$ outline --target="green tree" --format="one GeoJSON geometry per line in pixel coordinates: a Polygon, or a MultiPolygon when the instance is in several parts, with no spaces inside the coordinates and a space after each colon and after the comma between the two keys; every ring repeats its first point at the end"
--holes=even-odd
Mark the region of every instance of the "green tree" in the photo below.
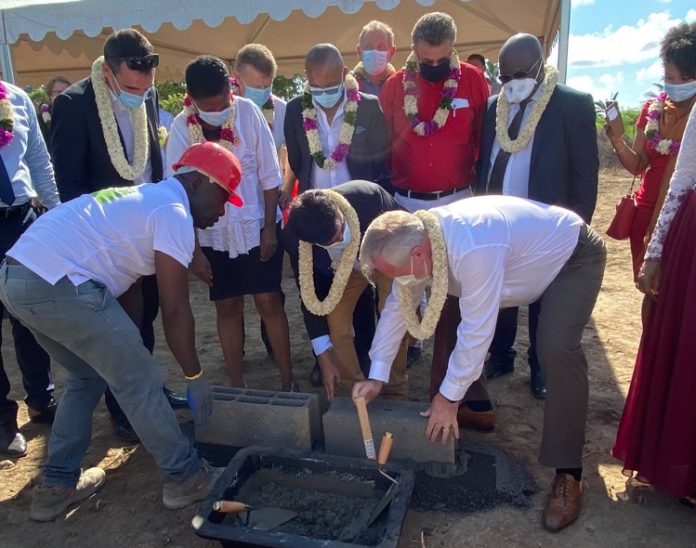
{"type": "Polygon", "coordinates": [[[274,79],[272,88],[275,95],[287,101],[302,94],[304,84],[304,80],[301,75],[297,74],[290,77],[286,77],[278,73],[274,79]]]}

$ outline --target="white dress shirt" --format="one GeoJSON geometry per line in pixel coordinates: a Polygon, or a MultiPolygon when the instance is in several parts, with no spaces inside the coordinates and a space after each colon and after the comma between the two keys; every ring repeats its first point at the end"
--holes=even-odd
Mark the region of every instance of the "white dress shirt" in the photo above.
{"type": "MultiPolygon", "coordinates": [[[[245,204],[240,208],[228,203],[225,206],[225,213],[212,228],[197,231],[200,245],[227,252],[230,258],[235,258],[241,254],[246,254],[252,249],[260,245],[260,233],[265,217],[264,191],[277,188],[282,181],[278,159],[271,131],[259,108],[250,100],[242,97],[234,96],[237,103],[237,113],[234,130],[240,142],[232,150],[239,160],[242,168],[242,179],[236,191],[245,204]]],[[[175,173],[171,166],[191,144],[185,115],[182,111],[175,119],[167,142],[165,176],[170,177],[175,173]]],[[[276,208],[276,222],[280,221],[280,210],[276,208]]]]}
{"type": "MultiPolygon", "coordinates": [[[[462,320],[457,330],[457,343],[450,357],[446,376],[440,387],[440,394],[451,400],[461,400],[469,387],[480,375],[485,357],[493,336],[499,309],[534,303],[552,282],[571,255],[577,243],[582,220],[577,214],[565,209],[515,197],[497,196],[483,196],[456,202],[450,205],[429,210],[438,218],[446,244],[449,267],[449,294],[459,297],[459,303],[462,320]]],[[[371,361],[370,378],[387,382],[391,366],[406,328],[396,295],[393,290],[387,299],[378,324],[370,353],[371,361]]]]}
{"type": "Polygon", "coordinates": [[[0,149],[0,154],[5,165],[15,196],[14,204],[6,204],[0,201],[0,207],[19,206],[26,203],[38,195],[40,201],[46,208],[52,208],[60,203],[51,162],[42,134],[39,127],[35,109],[29,97],[23,90],[6,82],[2,82],[7,91],[7,97],[12,105],[13,125],[13,138],[9,143],[0,149]]]}
{"type": "MultiPolygon", "coordinates": [[[[113,92],[109,89],[113,111],[125,146],[127,159],[131,163],[133,162],[134,144],[134,134],[131,116],[132,111],[124,106],[118,99],[113,92]]],[[[143,173],[133,181],[133,186],[152,182],[152,174],[151,157],[152,151],[148,150],[148,155],[143,173]]],[[[149,121],[147,127],[149,132],[149,121]]],[[[149,133],[147,138],[149,143],[149,133]]]]}
{"type": "MultiPolygon", "coordinates": [[[[335,114],[330,126],[326,114],[323,109],[313,102],[317,115],[317,123],[321,144],[325,157],[328,159],[338,144],[344,117],[344,106],[347,100],[346,93],[344,89],[344,97],[335,114]]],[[[311,188],[316,189],[330,189],[340,184],[350,181],[351,177],[348,169],[346,159],[341,162],[337,163],[336,167],[330,170],[321,168],[314,164],[311,171],[311,188]]]]}
{"type": "MultiPolygon", "coordinates": [[[[520,151],[512,153],[508,161],[503,181],[502,194],[527,198],[528,194],[530,166],[534,136],[520,151]]],[[[533,109],[535,104],[539,99],[543,91],[544,85],[542,84],[536,91],[527,105],[522,117],[522,124],[520,129],[520,133],[524,128],[533,109]]],[[[492,147],[488,172],[489,179],[495,160],[500,149],[500,144],[497,135],[492,147]]],[[[519,110],[519,104],[511,103],[509,110],[507,126],[509,127],[519,110]]]]}
{"type": "Polygon", "coordinates": [[[274,120],[271,126],[271,130],[277,153],[279,153],[281,146],[285,144],[284,127],[284,121],[286,109],[286,101],[274,95],[271,96],[274,108],[274,120]]]}

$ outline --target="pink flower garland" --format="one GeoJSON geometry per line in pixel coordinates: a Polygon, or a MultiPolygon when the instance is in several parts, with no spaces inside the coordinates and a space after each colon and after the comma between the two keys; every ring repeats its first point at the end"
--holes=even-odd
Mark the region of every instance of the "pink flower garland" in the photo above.
{"type": "Polygon", "coordinates": [[[0,83],[0,148],[7,146],[12,140],[14,136],[13,127],[12,106],[7,94],[7,89],[1,81],[0,83]]]}
{"type": "Polygon", "coordinates": [[[646,126],[647,147],[663,155],[673,156],[679,152],[681,142],[677,140],[671,140],[663,138],[658,129],[664,106],[667,95],[664,91],[656,96],[654,108],[652,104],[647,113],[646,118],[648,122],[646,126]],[[650,124],[651,128],[647,127],[650,124]]]}

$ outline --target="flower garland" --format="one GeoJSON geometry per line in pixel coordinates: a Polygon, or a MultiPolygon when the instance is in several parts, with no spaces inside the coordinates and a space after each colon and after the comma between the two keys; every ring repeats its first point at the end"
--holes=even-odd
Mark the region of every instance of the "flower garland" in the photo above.
{"type": "Polygon", "coordinates": [[[432,336],[435,330],[448,293],[448,261],[446,248],[442,231],[436,217],[431,213],[425,210],[419,210],[414,213],[424,224],[430,241],[433,267],[433,280],[430,297],[421,322],[419,322],[414,301],[414,297],[410,288],[398,285],[397,292],[403,318],[409,333],[417,339],[424,340],[432,336]]]}
{"type": "MultiPolygon", "coordinates": [[[[265,119],[271,128],[273,124],[275,117],[275,107],[273,102],[273,98],[272,93],[267,100],[261,108],[263,114],[265,119]]],[[[231,76],[229,79],[232,90],[233,93],[239,96],[241,95],[240,91],[240,87],[238,82],[234,76],[231,76]]]]}
{"type": "Polygon", "coordinates": [[[659,93],[654,101],[650,104],[647,114],[647,122],[645,128],[645,132],[648,148],[654,150],[661,155],[668,156],[672,156],[677,154],[680,148],[681,141],[663,138],[659,131],[659,122],[663,113],[667,96],[665,91],[659,93]]]}
{"type": "Polygon", "coordinates": [[[403,109],[412,126],[413,131],[420,136],[428,136],[436,132],[444,126],[452,109],[452,102],[458,88],[461,71],[459,58],[455,50],[450,54],[449,73],[442,90],[440,102],[432,120],[421,120],[418,114],[418,95],[416,83],[417,66],[415,53],[411,52],[406,62],[403,79],[404,101],[403,109]]]}
{"type": "Polygon", "coordinates": [[[336,266],[333,282],[326,298],[322,302],[317,298],[314,281],[312,244],[305,241],[299,241],[299,277],[301,298],[308,311],[318,316],[325,316],[331,313],[341,300],[358,254],[361,238],[360,226],[357,214],[351,205],[343,196],[332,190],[323,191],[342,213],[348,225],[351,235],[351,241],[344,250],[336,266]]]}
{"type": "Polygon", "coordinates": [[[50,108],[48,104],[42,103],[39,107],[39,112],[41,116],[43,122],[48,126],[50,126],[51,120],[51,112],[50,108]]]}
{"type": "Polygon", "coordinates": [[[513,140],[509,137],[508,129],[509,121],[508,123],[510,105],[505,94],[501,92],[498,96],[496,112],[496,136],[502,149],[509,153],[514,153],[523,149],[533,137],[540,119],[544,112],[558,81],[559,73],[554,67],[547,65],[545,68],[545,75],[542,93],[538,100],[534,102],[531,112],[520,131],[517,138],[513,140]]]}
{"type": "Polygon", "coordinates": [[[149,153],[149,143],[146,107],[144,103],[139,107],[130,111],[130,115],[134,134],[134,153],[133,164],[129,163],[122,145],[108,87],[102,71],[104,60],[103,56],[94,61],[91,71],[91,81],[95,94],[95,99],[106,146],[112,164],[119,175],[124,179],[133,181],[144,173],[149,153]]]}
{"type": "MultiPolygon", "coordinates": [[[[186,95],[184,99],[184,107],[183,111],[186,118],[188,132],[191,144],[201,143],[206,141],[200,121],[197,115],[198,111],[190,96],[186,95]]],[[[227,119],[221,126],[219,144],[230,150],[240,142],[235,132],[235,125],[237,113],[237,104],[232,93],[230,93],[230,113],[227,119]]]]}
{"type": "Polygon", "coordinates": [[[163,147],[165,146],[169,135],[167,128],[164,126],[160,126],[158,129],[158,141],[160,146],[163,147]]]}
{"type": "MultiPolygon", "coordinates": [[[[367,82],[372,82],[372,76],[365,69],[361,60],[353,69],[353,75],[358,81],[367,82]]],[[[388,63],[384,72],[385,76],[380,80],[383,82],[391,76],[397,71],[392,64],[388,63]]]]}
{"type": "Polygon", "coordinates": [[[14,116],[11,102],[8,97],[7,90],[4,83],[0,82],[0,148],[4,147],[10,143],[14,136],[13,130],[14,120],[14,116]]]}

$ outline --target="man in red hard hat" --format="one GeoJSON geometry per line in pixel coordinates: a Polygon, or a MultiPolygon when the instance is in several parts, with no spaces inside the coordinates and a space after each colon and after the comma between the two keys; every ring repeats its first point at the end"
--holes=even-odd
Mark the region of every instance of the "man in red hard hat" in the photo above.
{"type": "Polygon", "coordinates": [[[93,410],[108,385],[147,450],[154,456],[163,477],[163,503],[167,508],[178,509],[203,499],[220,473],[199,458],[190,441],[184,436],[161,388],[160,367],[143,345],[138,328],[116,299],[131,291],[142,276],[157,275],[164,331],[171,351],[181,367],[186,380],[188,400],[197,424],[204,423],[212,412],[211,390],[203,375],[195,347],[194,322],[188,295],[188,270],[195,244],[194,228],[211,227],[224,212],[225,203],[242,204],[235,191],[241,177],[241,167],[234,154],[213,142],[190,146],[177,163],[177,174],[158,183],[105,189],[65,202],[38,219],[8,252],[0,268],[0,298],[10,312],[32,331],[39,343],[68,374],[49,443],[47,460],[43,467],[41,484],[34,491],[30,518],[46,522],[61,516],[71,504],[83,500],[99,490],[105,481],[105,471],[94,467],[81,472],[80,465],[90,443],[93,410]]]}

